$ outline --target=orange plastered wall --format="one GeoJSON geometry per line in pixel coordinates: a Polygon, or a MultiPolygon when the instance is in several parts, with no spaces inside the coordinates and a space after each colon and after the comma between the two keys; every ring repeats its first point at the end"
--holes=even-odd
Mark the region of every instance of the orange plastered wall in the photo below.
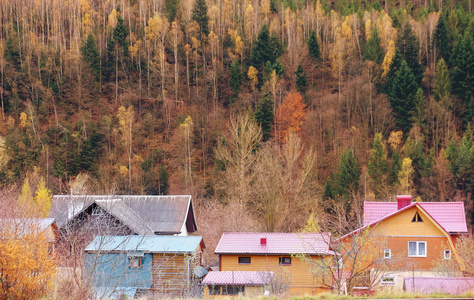
{"type": "MultiPolygon", "coordinates": [[[[308,262],[296,257],[292,257],[291,261],[291,265],[279,265],[279,255],[251,255],[243,254],[241,255],[221,255],[221,271],[271,271],[275,272],[275,277],[277,281],[284,285],[288,285],[290,294],[316,294],[327,290],[322,287],[322,279],[321,275],[313,274],[310,269],[308,262]],[[240,257],[251,257],[251,264],[239,264],[238,259],[240,257]]],[[[314,256],[310,259],[320,259],[320,256],[314,256]]]]}

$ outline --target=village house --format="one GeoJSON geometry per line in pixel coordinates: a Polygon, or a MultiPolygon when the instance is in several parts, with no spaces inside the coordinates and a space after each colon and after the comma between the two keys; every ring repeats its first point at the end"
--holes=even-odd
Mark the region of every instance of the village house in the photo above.
{"type": "Polygon", "coordinates": [[[115,298],[121,295],[135,296],[150,294],[162,297],[186,297],[197,296],[199,289],[199,278],[194,273],[195,268],[202,265],[202,251],[206,248],[201,236],[190,236],[152,235],[148,236],[132,235],[130,236],[97,236],[85,249],[85,278],[89,280],[97,298],[115,298]]]}
{"type": "Polygon", "coordinates": [[[219,271],[209,272],[204,281],[205,287],[204,292],[207,297],[216,296],[222,294],[255,294],[258,290],[262,296],[265,291],[273,293],[287,293],[293,295],[312,295],[331,290],[330,285],[325,284],[324,278],[310,267],[308,260],[320,260],[332,256],[333,252],[329,248],[329,235],[324,233],[245,233],[224,233],[221,238],[215,250],[215,254],[219,255],[219,271]]]}
{"type": "Polygon", "coordinates": [[[468,233],[463,202],[413,202],[410,195],[397,196],[397,202],[364,202],[364,218],[362,227],[340,238],[339,242],[346,242],[358,234],[366,231],[378,243],[377,247],[382,247],[383,272],[376,275],[372,272],[371,276],[378,276],[379,288],[403,289],[408,277],[414,285],[415,278],[436,277],[442,276],[440,266],[447,265],[456,266],[451,276],[462,276],[455,251],[455,245],[458,238],[468,233]]]}
{"type": "Polygon", "coordinates": [[[52,201],[52,205],[48,216],[55,218],[59,229],[60,236],[58,244],[58,248],[63,254],[64,259],[60,261],[63,266],[76,265],[77,258],[86,246],[98,235],[124,236],[129,235],[178,235],[185,236],[197,230],[192,200],[191,196],[150,196],[92,195],[54,195],[52,201]]]}
{"type": "Polygon", "coordinates": [[[47,242],[48,246],[49,253],[54,254],[55,250],[55,244],[58,238],[58,228],[55,219],[51,218],[5,218],[0,220],[0,231],[3,232],[7,231],[18,238],[22,238],[25,234],[42,234],[47,242]]]}

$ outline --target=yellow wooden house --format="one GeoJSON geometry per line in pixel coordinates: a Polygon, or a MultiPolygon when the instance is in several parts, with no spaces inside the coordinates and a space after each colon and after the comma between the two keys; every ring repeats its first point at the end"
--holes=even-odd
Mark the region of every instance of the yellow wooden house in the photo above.
{"type": "MultiPolygon", "coordinates": [[[[380,254],[382,258],[384,271],[380,272],[379,287],[399,289],[403,288],[405,278],[424,277],[436,277],[441,275],[440,266],[457,265],[455,249],[456,240],[461,236],[468,233],[463,202],[412,202],[409,195],[397,196],[397,202],[364,202],[364,221],[362,227],[340,238],[340,241],[346,241],[363,232],[369,232],[373,241],[377,241],[377,246],[369,243],[368,247],[381,248],[380,254]]],[[[462,275],[459,271],[458,275],[462,275]]]]}
{"type": "Polygon", "coordinates": [[[329,248],[329,234],[311,233],[224,233],[215,251],[219,256],[219,272],[210,272],[205,279],[205,296],[210,297],[239,294],[248,295],[280,294],[299,295],[312,295],[331,290],[330,284],[326,284],[321,274],[311,268],[310,260],[320,260],[334,254],[329,248]],[[248,280],[234,280],[243,273],[248,280]]]}

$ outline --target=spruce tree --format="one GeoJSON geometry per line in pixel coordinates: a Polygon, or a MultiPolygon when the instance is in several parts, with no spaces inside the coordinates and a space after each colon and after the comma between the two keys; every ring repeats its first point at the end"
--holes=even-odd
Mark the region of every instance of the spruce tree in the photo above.
{"type": "Polygon", "coordinates": [[[92,34],[89,34],[88,38],[87,39],[81,48],[82,56],[83,54],[83,59],[88,63],[92,70],[95,76],[96,80],[100,80],[101,71],[100,62],[100,55],[94,38],[92,34]]]}
{"type": "Polygon", "coordinates": [[[440,101],[447,102],[451,93],[451,85],[450,74],[448,70],[447,65],[442,57],[438,62],[436,67],[435,80],[435,85],[433,90],[433,94],[435,95],[436,100],[440,101]]]}
{"type": "Polygon", "coordinates": [[[340,160],[339,170],[337,174],[337,183],[341,196],[349,196],[357,192],[359,183],[360,173],[360,168],[354,153],[353,148],[342,152],[340,160]]]}
{"type": "Polygon", "coordinates": [[[438,21],[434,34],[433,39],[433,47],[436,48],[436,53],[437,53],[446,61],[444,62],[449,62],[450,56],[450,52],[448,32],[446,26],[444,14],[441,14],[438,21]]]}
{"type": "Polygon", "coordinates": [[[174,20],[176,16],[179,3],[179,0],[165,0],[165,6],[164,11],[166,12],[166,16],[169,21],[170,22],[174,21],[174,20]]]}
{"type": "Polygon", "coordinates": [[[474,117],[474,54],[474,44],[471,36],[469,32],[466,32],[462,38],[457,42],[453,50],[453,54],[451,58],[451,62],[453,67],[451,72],[452,74],[452,87],[453,93],[457,95],[461,99],[462,99],[467,109],[466,114],[466,120],[469,121],[474,117]]]}
{"type": "Polygon", "coordinates": [[[420,187],[423,177],[429,177],[431,169],[430,162],[423,151],[423,146],[420,140],[416,141],[407,138],[404,148],[404,153],[406,157],[409,157],[412,161],[412,165],[414,169],[414,173],[413,182],[416,187],[420,187]]]}
{"type": "Polygon", "coordinates": [[[307,42],[308,46],[309,53],[312,58],[316,60],[318,60],[320,57],[320,49],[319,45],[315,31],[311,31],[307,42]]]}
{"type": "Polygon", "coordinates": [[[397,72],[400,68],[403,58],[398,48],[396,48],[395,53],[395,54],[390,65],[389,70],[385,78],[385,82],[383,85],[382,89],[384,93],[388,95],[390,91],[397,72]]]}
{"type": "Polygon", "coordinates": [[[423,89],[419,88],[416,94],[414,99],[415,103],[415,109],[410,120],[414,123],[418,125],[421,129],[425,129],[426,127],[426,103],[424,94],[423,89]]]}
{"type": "Polygon", "coordinates": [[[377,27],[374,27],[372,34],[370,38],[364,47],[364,58],[372,61],[379,65],[381,64],[384,58],[384,54],[383,50],[381,46],[381,41],[380,36],[379,36],[377,27]]]}
{"type": "Polygon", "coordinates": [[[124,23],[123,19],[119,14],[118,18],[118,22],[116,27],[114,28],[113,33],[114,40],[119,43],[120,46],[122,46],[124,55],[127,56],[129,52],[128,47],[128,43],[126,39],[128,35],[128,30],[124,23]]]}
{"type": "Polygon", "coordinates": [[[282,52],[282,47],[278,38],[279,37],[271,37],[267,25],[263,25],[259,33],[258,37],[252,50],[250,59],[252,66],[259,70],[259,73],[263,73],[263,69],[267,61],[268,61],[273,65],[282,52]]]}
{"type": "Polygon", "coordinates": [[[234,95],[236,95],[240,92],[240,88],[242,81],[242,75],[241,68],[240,64],[238,60],[237,60],[232,63],[232,64],[230,68],[230,83],[232,90],[234,93],[234,95]]]}
{"type": "Polygon", "coordinates": [[[380,195],[380,191],[382,191],[386,184],[390,173],[388,160],[387,159],[387,153],[385,144],[382,138],[382,133],[376,133],[374,139],[368,160],[367,165],[372,187],[375,193],[380,195]]]}
{"type": "Polygon", "coordinates": [[[261,126],[263,135],[262,136],[262,141],[267,141],[271,136],[273,122],[274,116],[274,111],[273,109],[274,105],[273,100],[270,93],[266,92],[257,104],[256,112],[255,117],[256,122],[261,126]]]}
{"type": "Polygon", "coordinates": [[[196,21],[199,24],[201,33],[207,36],[209,33],[209,26],[208,28],[209,19],[207,13],[208,8],[205,0],[196,0],[194,4],[194,6],[192,14],[192,20],[196,21]]]}
{"type": "Polygon", "coordinates": [[[401,129],[406,133],[408,132],[411,127],[410,119],[415,109],[415,96],[418,90],[418,86],[414,76],[404,60],[403,59],[400,68],[396,74],[392,84],[392,86],[388,96],[395,116],[396,122],[401,129]]]}
{"type": "Polygon", "coordinates": [[[303,92],[305,91],[308,84],[307,79],[306,73],[305,73],[301,64],[302,63],[300,63],[295,73],[296,75],[296,85],[298,92],[303,92]]]}
{"type": "Polygon", "coordinates": [[[403,28],[402,33],[397,42],[396,46],[400,51],[403,57],[411,71],[415,77],[416,82],[420,85],[423,77],[423,71],[418,59],[420,49],[420,45],[418,39],[414,34],[412,28],[408,22],[403,28]]]}

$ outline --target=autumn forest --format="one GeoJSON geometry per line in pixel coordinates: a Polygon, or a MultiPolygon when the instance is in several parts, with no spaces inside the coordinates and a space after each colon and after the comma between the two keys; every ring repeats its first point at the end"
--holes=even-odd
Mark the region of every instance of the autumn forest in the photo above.
{"type": "Polygon", "coordinates": [[[210,250],[222,231],[293,231],[317,229],[327,216],[335,216],[353,227],[357,227],[363,201],[395,201],[396,194],[410,194],[419,201],[465,201],[469,223],[474,221],[474,79],[474,16],[471,10],[471,0],[334,0],[51,0],[0,0],[0,7],[0,184],[2,198],[35,207],[38,214],[47,215],[51,194],[193,194],[200,232],[209,240],[210,250]]]}

